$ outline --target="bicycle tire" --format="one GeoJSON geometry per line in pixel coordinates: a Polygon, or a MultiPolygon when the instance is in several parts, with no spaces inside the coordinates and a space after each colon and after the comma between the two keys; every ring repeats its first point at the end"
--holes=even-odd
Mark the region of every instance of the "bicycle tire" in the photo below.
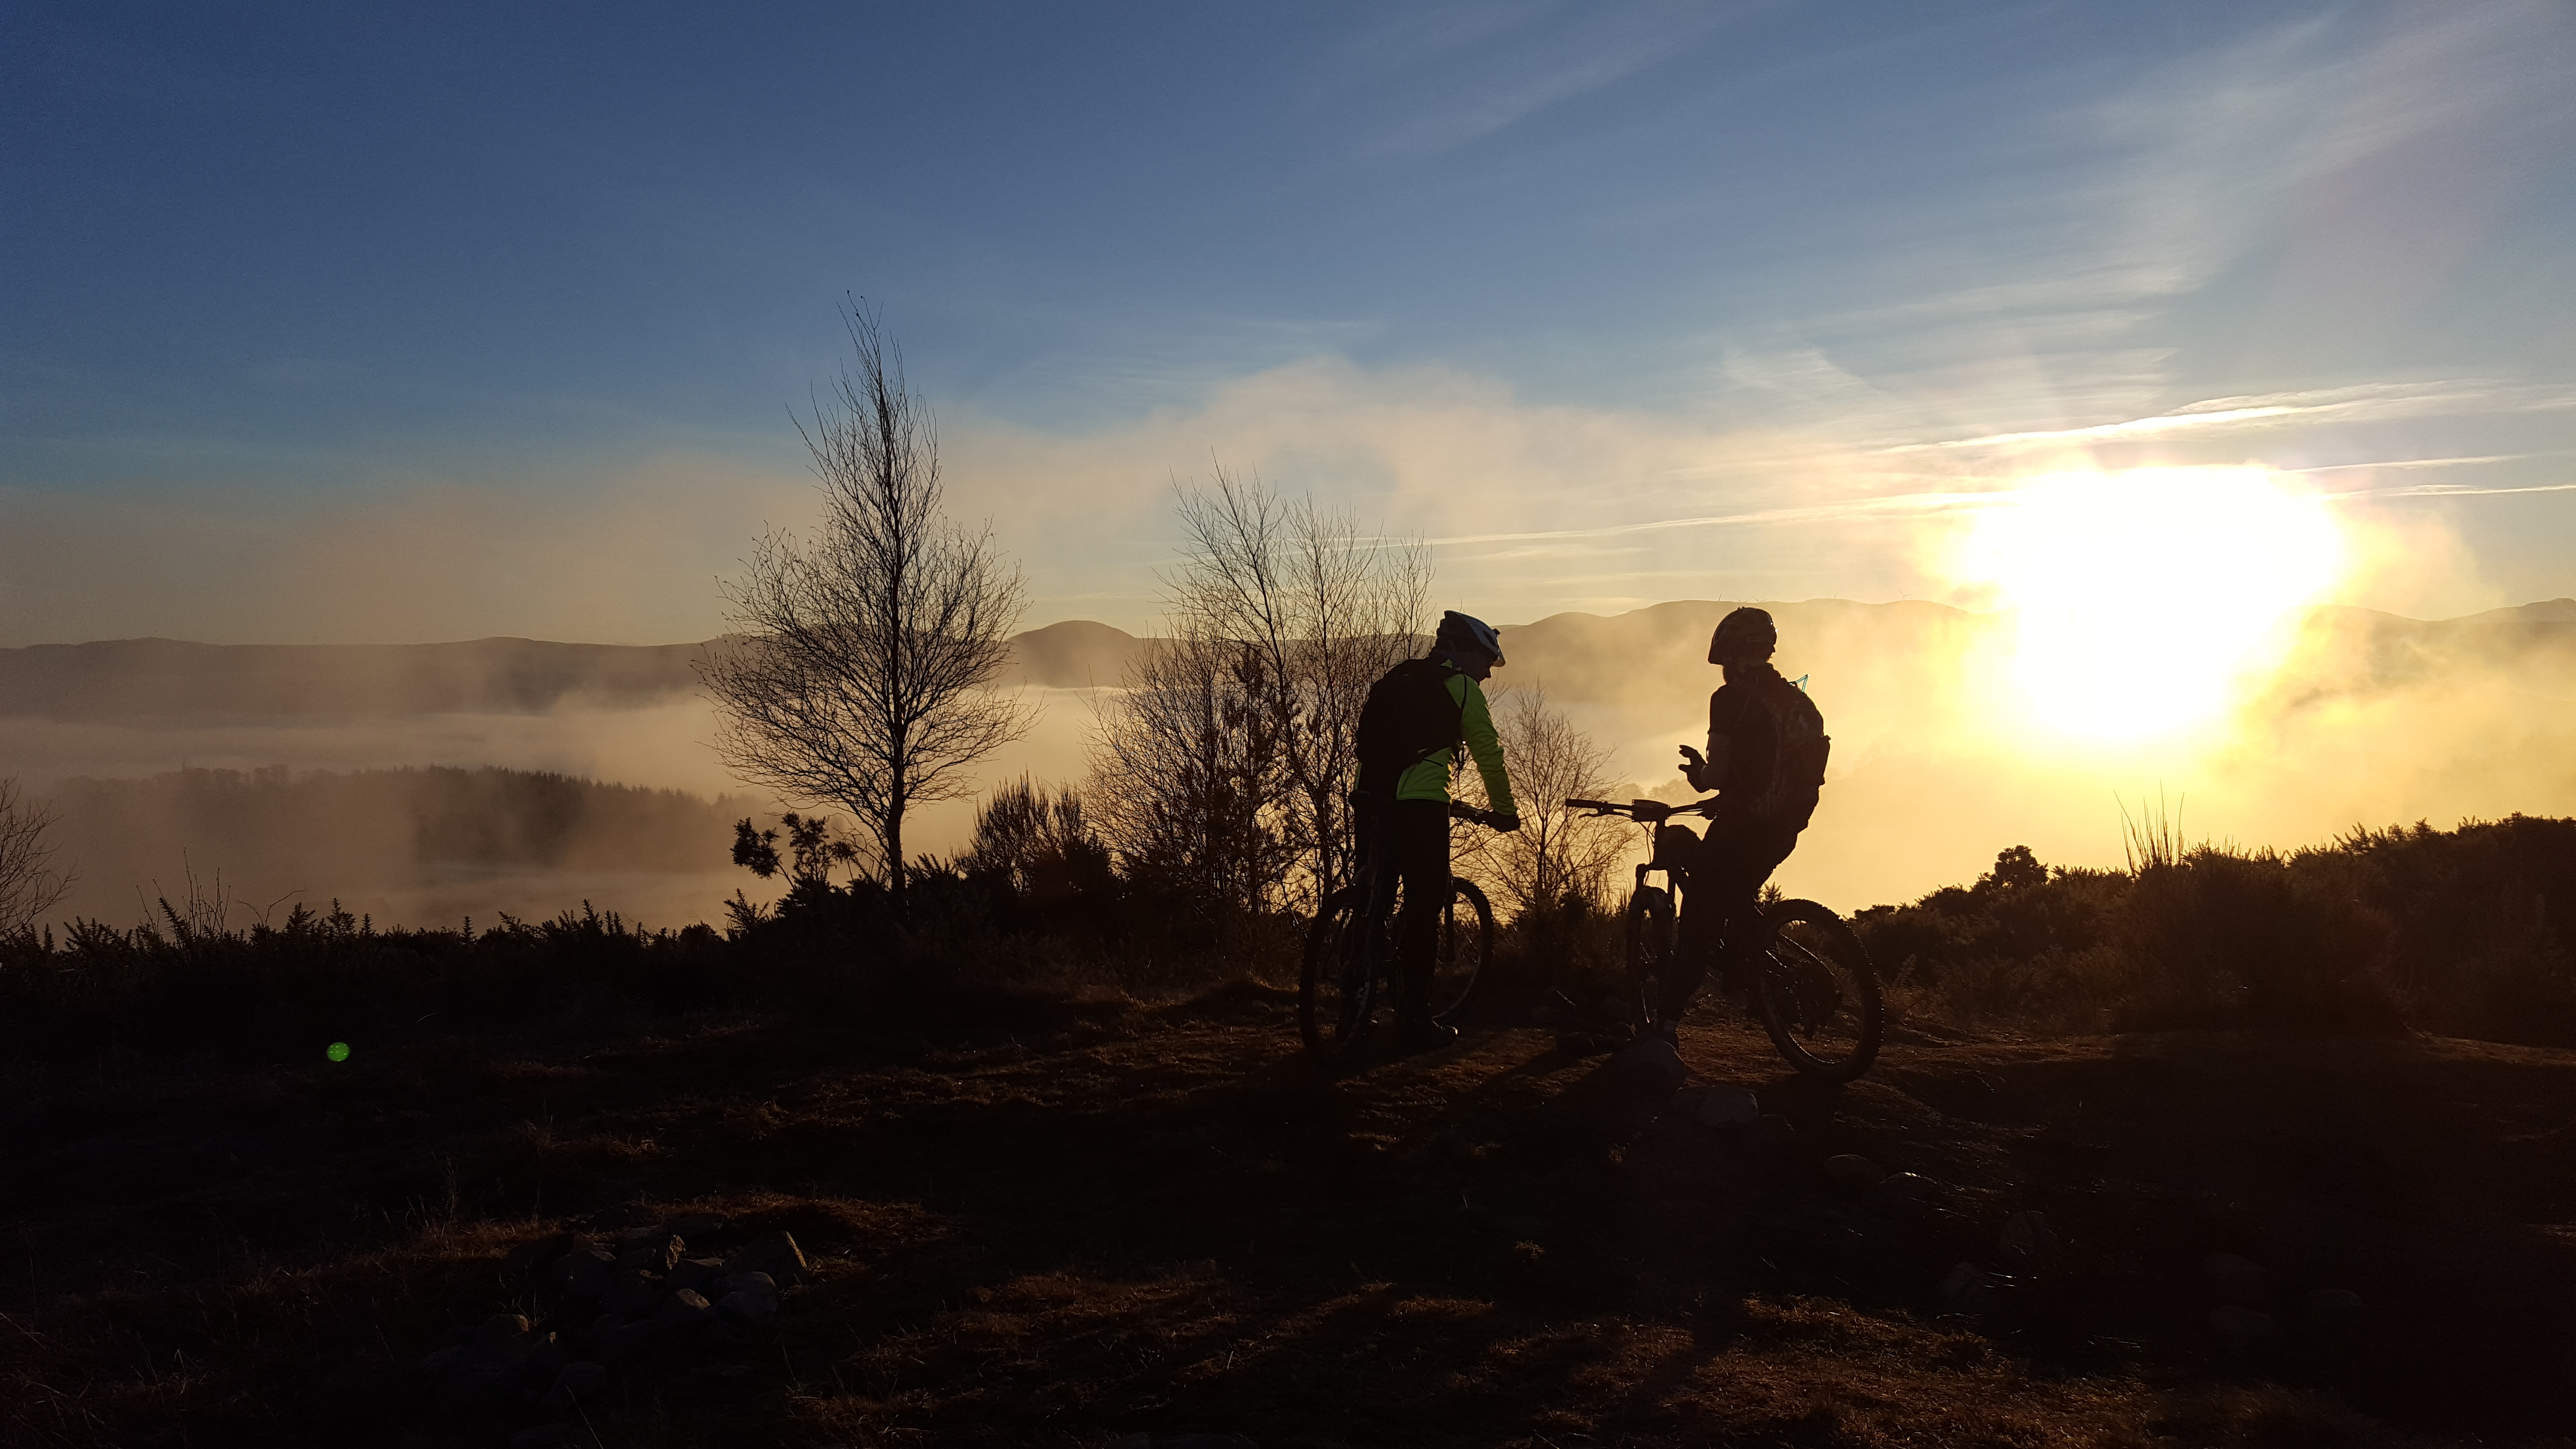
{"type": "Polygon", "coordinates": [[[1464,877],[1452,877],[1451,895],[1440,918],[1440,933],[1429,1000],[1433,1021],[1454,1027],[1465,1015],[1491,956],[1495,931],[1490,903],[1479,887],[1464,877]]]}
{"type": "Polygon", "coordinates": [[[1642,885],[1633,892],[1627,905],[1624,955],[1630,990],[1634,1000],[1635,1029],[1641,1033],[1659,1023],[1662,1010],[1662,991],[1678,949],[1675,905],[1669,890],[1642,885]]]}
{"type": "Polygon", "coordinates": [[[1846,923],[1831,909],[1809,900],[1785,900],[1770,906],[1763,914],[1767,945],[1752,987],[1754,1013],[1780,1054],[1802,1073],[1825,1080],[1850,1081],[1864,1074],[1875,1060],[1883,1029],[1881,991],[1865,949],[1846,923]]]}
{"type": "Polygon", "coordinates": [[[1367,959],[1364,914],[1366,891],[1355,884],[1327,897],[1310,927],[1301,965],[1298,1014],[1301,1037],[1310,1056],[1322,1066],[1335,1067],[1346,1061],[1368,1032],[1375,1007],[1376,965],[1367,959]]]}

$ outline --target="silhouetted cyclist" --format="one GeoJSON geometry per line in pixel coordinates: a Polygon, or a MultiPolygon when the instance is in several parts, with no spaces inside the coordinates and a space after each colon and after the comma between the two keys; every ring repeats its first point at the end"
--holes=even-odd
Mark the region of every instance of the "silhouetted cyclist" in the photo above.
{"type": "Polygon", "coordinates": [[[1817,804],[1829,747],[1820,712],[1799,685],[1788,682],[1769,662],[1778,645],[1775,622],[1765,610],[1745,606],[1727,614],[1713,633],[1708,659],[1724,671],[1724,684],[1711,695],[1707,753],[1682,745],[1683,774],[1695,789],[1719,794],[1718,803],[1690,869],[1680,920],[1676,970],[1665,978],[1657,1029],[1670,1040],[1713,955],[1720,957],[1722,990],[1733,992],[1748,988],[1747,953],[1760,941],[1759,890],[1791,852],[1817,804]]]}
{"type": "Polygon", "coordinates": [[[1399,1041],[1416,1051],[1455,1039],[1456,1029],[1431,1019],[1429,1001],[1441,913],[1451,894],[1449,786],[1463,747],[1475,759],[1499,830],[1520,828],[1501,747],[1479,682],[1504,661],[1498,632],[1480,620],[1452,611],[1443,614],[1429,655],[1398,664],[1372,687],[1358,729],[1359,770],[1353,796],[1359,868],[1371,884],[1370,919],[1383,921],[1402,885],[1402,905],[1397,927],[1399,1041]]]}

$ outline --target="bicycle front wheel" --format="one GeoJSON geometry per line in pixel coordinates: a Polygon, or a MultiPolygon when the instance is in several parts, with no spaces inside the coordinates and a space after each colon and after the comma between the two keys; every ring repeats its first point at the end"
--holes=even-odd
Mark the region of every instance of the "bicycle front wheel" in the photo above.
{"type": "Polygon", "coordinates": [[[1494,927],[1491,906],[1481,889],[1463,877],[1453,877],[1450,899],[1443,911],[1429,999],[1433,1020],[1453,1027],[1464,1016],[1492,953],[1494,927]]]}
{"type": "Polygon", "coordinates": [[[1331,1068],[1345,1062],[1368,1029],[1375,1003],[1377,963],[1370,948],[1373,923],[1367,919],[1365,887],[1354,885],[1328,896],[1309,930],[1301,972],[1298,1021],[1306,1051],[1320,1064],[1331,1068]]]}
{"type": "Polygon", "coordinates": [[[1755,974],[1753,1008],[1778,1052],[1800,1071],[1827,1080],[1850,1081],[1867,1072],[1881,1043],[1881,990],[1868,957],[1856,936],[1835,912],[1811,900],[1789,900],[1776,903],[1762,915],[1770,944],[1755,974]]]}
{"type": "Polygon", "coordinates": [[[1634,1002],[1634,1027],[1641,1032],[1658,1024],[1662,1014],[1664,986],[1674,971],[1678,948],[1675,904],[1669,890],[1641,885],[1631,894],[1626,911],[1625,960],[1630,993],[1634,1002]]]}

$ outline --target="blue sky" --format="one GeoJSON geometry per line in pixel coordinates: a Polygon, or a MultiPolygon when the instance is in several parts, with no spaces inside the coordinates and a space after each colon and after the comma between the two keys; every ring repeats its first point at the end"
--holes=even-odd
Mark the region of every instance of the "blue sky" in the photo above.
{"type": "Polygon", "coordinates": [[[1643,527],[1997,480],[2076,447],[2101,463],[2265,461],[2358,492],[2398,556],[2356,599],[2428,612],[2576,592],[2576,492],[2576,472],[2576,10],[2554,2],[2448,5],[1815,3],[1210,6],[470,6],[377,16],[324,6],[16,4],[0,96],[0,643],[154,633],[238,640],[701,636],[717,627],[712,582],[765,521],[799,522],[803,486],[785,411],[835,366],[843,293],[877,303],[944,426],[955,497],[1029,564],[1034,617],[1148,622],[1171,482],[1223,461],[1438,539],[1641,527],[1627,543],[1455,542],[1441,561],[1461,600],[1506,618],[1675,597],[1892,597],[1928,589],[1917,543],[1869,522],[1643,527]]]}

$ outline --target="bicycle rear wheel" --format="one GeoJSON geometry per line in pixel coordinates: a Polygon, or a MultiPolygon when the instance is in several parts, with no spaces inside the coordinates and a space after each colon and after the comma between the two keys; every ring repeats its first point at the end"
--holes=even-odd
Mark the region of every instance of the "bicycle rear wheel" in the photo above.
{"type": "Polygon", "coordinates": [[[1375,1005],[1377,966],[1370,938],[1384,929],[1367,920],[1365,887],[1354,885],[1328,896],[1309,930],[1302,964],[1299,997],[1299,1026],[1306,1049],[1318,1063],[1330,1067],[1344,1063],[1368,1030],[1375,1005]]]}
{"type": "Polygon", "coordinates": [[[1867,1072],[1879,1047],[1882,1027],[1880,989],[1869,959],[1856,936],[1835,912],[1811,900],[1789,900],[1776,903],[1763,913],[1770,944],[1755,976],[1752,1005],[1776,1049],[1799,1071],[1828,1080],[1850,1081],[1867,1072]]]}
{"type": "Polygon", "coordinates": [[[1657,1025],[1661,1019],[1663,987],[1673,971],[1678,949],[1675,905],[1669,890],[1641,885],[1631,894],[1626,913],[1625,962],[1634,1003],[1635,1027],[1640,1033],[1657,1025]]]}
{"type": "Polygon", "coordinates": [[[1443,1025],[1456,1025],[1465,1013],[1492,953],[1494,927],[1491,906],[1480,888],[1461,876],[1452,879],[1451,895],[1440,918],[1440,930],[1429,999],[1432,1018],[1443,1025]]]}

